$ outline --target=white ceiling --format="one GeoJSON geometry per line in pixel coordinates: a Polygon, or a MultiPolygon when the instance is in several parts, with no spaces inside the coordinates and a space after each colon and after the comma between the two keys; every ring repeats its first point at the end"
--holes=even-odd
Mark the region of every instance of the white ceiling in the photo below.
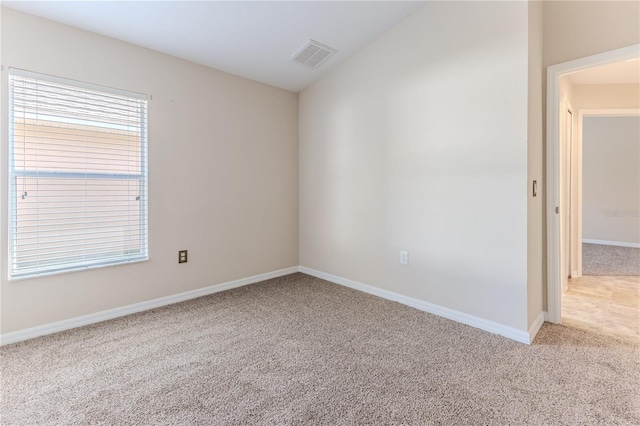
{"type": "Polygon", "coordinates": [[[640,84],[640,59],[618,62],[590,68],[567,75],[573,85],[589,84],[640,84]]]}
{"type": "Polygon", "coordinates": [[[422,1],[97,1],[2,1],[4,6],[114,38],[248,78],[293,91],[300,91],[318,79],[333,67],[372,41],[423,5],[422,1]],[[308,69],[288,60],[309,38],[337,49],[337,53],[315,70],[308,69]]]}

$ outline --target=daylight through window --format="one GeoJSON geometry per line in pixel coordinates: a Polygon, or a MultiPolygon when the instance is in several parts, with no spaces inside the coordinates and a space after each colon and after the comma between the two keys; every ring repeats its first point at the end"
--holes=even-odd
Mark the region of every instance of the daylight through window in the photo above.
{"type": "Polygon", "coordinates": [[[10,69],[9,171],[10,175],[10,245],[9,272],[11,279],[148,259],[147,212],[147,96],[14,69],[10,69]]]}

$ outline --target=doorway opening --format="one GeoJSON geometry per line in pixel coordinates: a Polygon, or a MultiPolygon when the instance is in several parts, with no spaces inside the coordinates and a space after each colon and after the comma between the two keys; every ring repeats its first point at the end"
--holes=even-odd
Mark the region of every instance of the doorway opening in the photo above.
{"type": "MultiPolygon", "coordinates": [[[[627,331],[640,337],[640,303],[640,275],[627,279],[617,271],[614,275],[593,275],[593,247],[597,248],[595,259],[606,265],[605,252],[621,242],[633,245],[640,242],[640,231],[616,231],[634,234],[607,240],[607,234],[594,233],[593,220],[592,189],[612,193],[620,186],[605,188],[612,183],[601,177],[618,175],[619,170],[604,172],[594,186],[591,166],[586,181],[583,172],[583,143],[585,123],[589,129],[600,117],[611,120],[640,115],[640,67],[640,44],[549,67],[547,74],[547,301],[548,321],[556,323],[564,322],[570,325],[570,318],[563,318],[563,306],[569,314],[572,310],[592,316],[585,323],[592,326],[599,325],[601,329],[621,323],[632,326],[627,331]],[[591,204],[585,205],[583,183],[589,186],[588,199],[591,204]],[[624,306],[616,312],[618,301],[624,306]],[[583,255],[589,264],[583,266],[583,255]]],[[[617,218],[624,214],[630,216],[628,222],[638,223],[636,203],[628,206],[623,202],[610,202],[609,206],[598,206],[598,214],[606,218],[617,218]]],[[[613,220],[600,220],[596,227],[617,222],[613,220]]],[[[604,161],[609,153],[605,151],[596,154],[604,161]]],[[[596,269],[596,273],[608,273],[607,269],[596,269]]],[[[640,267],[640,256],[634,265],[640,267]]],[[[588,151],[589,160],[595,153],[588,151]]]]}

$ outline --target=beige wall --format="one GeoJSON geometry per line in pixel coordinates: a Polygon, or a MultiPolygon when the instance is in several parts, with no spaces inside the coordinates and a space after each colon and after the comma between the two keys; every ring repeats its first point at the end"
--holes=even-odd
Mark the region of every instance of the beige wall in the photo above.
{"type": "Polygon", "coordinates": [[[640,2],[634,1],[556,1],[544,1],[544,67],[585,57],[618,48],[640,43],[640,2]]]}
{"type": "Polygon", "coordinates": [[[573,85],[568,77],[569,76],[561,76],[559,83],[559,96],[561,103],[564,98],[569,101],[572,106],[573,104],[573,85]]]}
{"type": "Polygon", "coordinates": [[[528,20],[527,3],[509,2],[430,2],[300,95],[300,259],[301,265],[443,306],[522,330],[527,330],[527,106],[528,20]],[[409,266],[399,265],[399,250],[409,251],[409,266]]]}
{"type": "MultiPolygon", "coordinates": [[[[1,141],[1,225],[1,332],[5,333],[284,268],[298,265],[297,95],[88,32],[2,8],[1,24],[2,108],[7,106],[7,67],[14,67],[153,95],[149,105],[149,229],[150,258],[148,262],[19,281],[7,282],[7,217],[5,205],[7,198],[7,132],[3,130],[1,141]],[[176,252],[181,249],[189,249],[189,263],[178,265],[176,252]]],[[[2,113],[2,128],[7,130],[7,116],[2,113]]]]}
{"type": "Polygon", "coordinates": [[[583,121],[582,143],[583,163],[583,206],[583,239],[640,244],[640,221],[637,216],[640,205],[640,117],[635,117],[585,117],[583,121]]]}
{"type": "Polygon", "coordinates": [[[559,92],[560,107],[559,128],[560,135],[559,140],[559,179],[560,187],[559,196],[560,220],[560,240],[562,257],[561,262],[561,277],[563,290],[567,289],[569,276],[573,275],[571,259],[576,257],[576,246],[571,244],[571,237],[576,238],[575,229],[570,228],[578,223],[571,220],[571,213],[575,213],[576,203],[577,198],[571,199],[571,196],[576,194],[575,188],[571,191],[570,184],[577,182],[576,152],[577,130],[577,121],[578,113],[573,104],[573,85],[567,76],[560,77],[559,92]]]}
{"type": "Polygon", "coordinates": [[[573,85],[571,93],[572,104],[577,110],[592,109],[635,109],[640,108],[640,85],[636,84],[595,84],[591,85],[573,85]]]}
{"type": "Polygon", "coordinates": [[[543,56],[543,3],[539,1],[529,1],[528,66],[528,138],[527,145],[529,194],[527,200],[527,222],[528,226],[527,237],[527,249],[528,257],[527,272],[528,326],[531,327],[543,309],[543,302],[546,290],[544,285],[545,279],[543,275],[544,267],[543,247],[545,239],[543,225],[545,192],[542,166],[543,152],[543,105],[542,80],[543,68],[542,64],[543,56]],[[533,180],[537,180],[537,196],[533,198],[532,191],[533,180]]]}

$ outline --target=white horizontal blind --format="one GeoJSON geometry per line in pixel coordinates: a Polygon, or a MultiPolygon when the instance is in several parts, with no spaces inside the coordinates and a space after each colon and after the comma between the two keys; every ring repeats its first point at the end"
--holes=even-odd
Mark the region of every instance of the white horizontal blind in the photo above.
{"type": "Polygon", "coordinates": [[[147,96],[14,69],[10,69],[10,145],[9,156],[10,188],[10,278],[18,278],[148,259],[147,214],[147,96]]]}

